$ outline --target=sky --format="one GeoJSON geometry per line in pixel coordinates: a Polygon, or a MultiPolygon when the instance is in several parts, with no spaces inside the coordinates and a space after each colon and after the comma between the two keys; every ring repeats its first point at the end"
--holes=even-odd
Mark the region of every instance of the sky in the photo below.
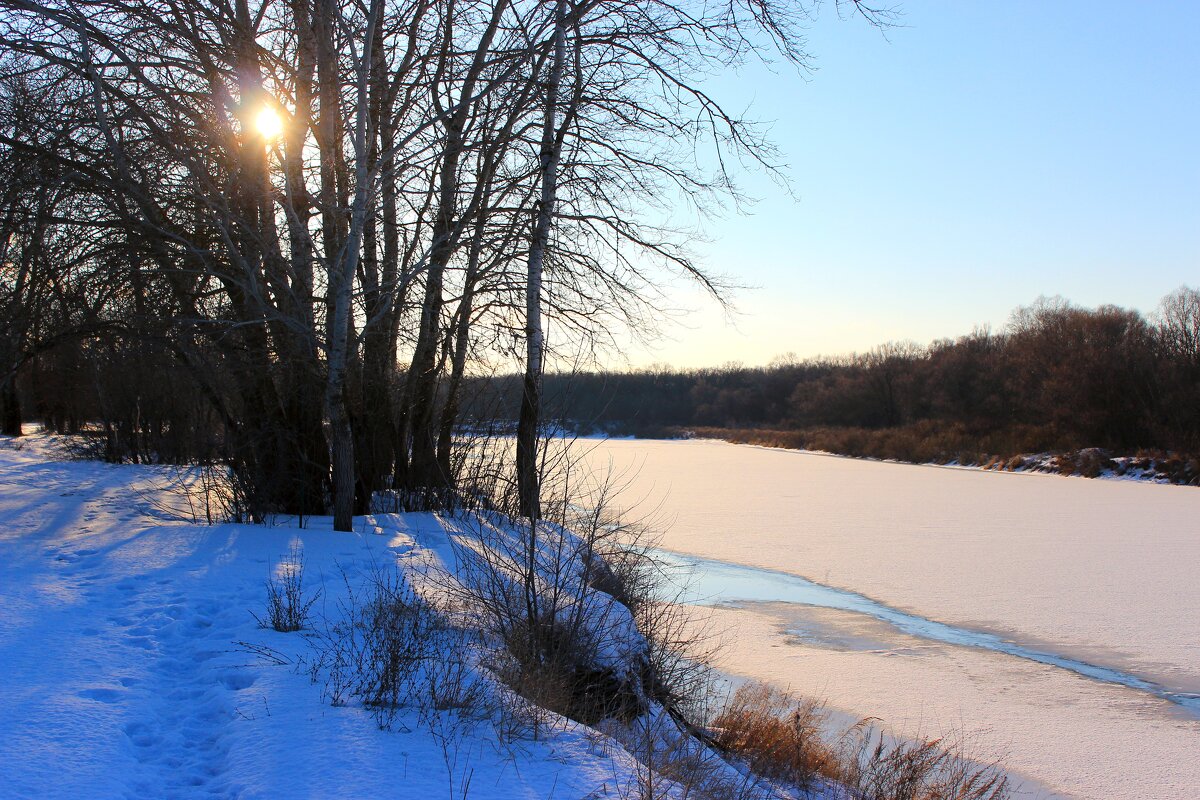
{"type": "Polygon", "coordinates": [[[787,165],[792,195],[763,175],[743,173],[740,186],[757,200],[747,214],[731,213],[705,223],[705,240],[693,247],[706,267],[747,287],[732,293],[732,315],[682,281],[669,287],[670,305],[681,312],[654,346],[632,346],[623,356],[629,365],[713,366],[731,362],[765,364],[790,352],[800,357],[861,351],[886,341],[927,341],[969,333],[976,325],[1002,329],[1014,308],[1057,294],[1081,305],[1117,304],[1151,313],[1162,296],[1182,285],[1200,286],[1200,4],[1185,2],[1124,3],[1074,0],[998,2],[906,0],[898,26],[883,33],[857,18],[840,19],[828,0],[807,33],[815,71],[801,76],[791,66],[750,66],[712,79],[711,90],[730,108],[767,123],[787,165]]]}

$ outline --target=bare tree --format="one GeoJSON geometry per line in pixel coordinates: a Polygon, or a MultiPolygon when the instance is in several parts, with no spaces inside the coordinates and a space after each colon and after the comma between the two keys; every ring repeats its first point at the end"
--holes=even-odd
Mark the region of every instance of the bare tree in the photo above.
{"type": "Polygon", "coordinates": [[[55,358],[91,363],[91,410],[137,459],[160,457],[169,428],[197,427],[191,451],[200,459],[214,440],[245,490],[252,518],[277,511],[333,514],[341,530],[388,484],[435,504],[454,495],[453,442],[470,357],[517,360],[524,369],[515,476],[525,515],[538,517],[538,431],[542,426],[542,374],[555,347],[593,349],[618,327],[651,328],[658,318],[653,289],[660,267],[684,272],[715,292],[721,287],[688,256],[685,236],[659,222],[676,201],[698,208],[738,195],[723,160],[734,153],[774,170],[774,153],[755,127],[727,113],[703,90],[704,78],[765,46],[800,64],[803,5],[744,0],[716,7],[694,0],[633,4],[596,0],[223,0],[89,0],[85,3],[0,0],[0,79],[52,91],[60,113],[40,116],[10,103],[0,130],[0,194],[1,302],[8,313],[0,342],[0,387],[6,430],[18,430],[17,373],[51,370],[50,349],[64,343],[55,358]],[[208,412],[181,398],[159,397],[149,418],[138,411],[153,393],[116,391],[109,376],[126,359],[179,371],[208,412]]]}

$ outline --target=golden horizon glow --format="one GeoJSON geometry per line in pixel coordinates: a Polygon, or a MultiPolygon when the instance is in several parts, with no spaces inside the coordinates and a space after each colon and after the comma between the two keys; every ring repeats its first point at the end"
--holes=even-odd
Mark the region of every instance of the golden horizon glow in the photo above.
{"type": "Polygon", "coordinates": [[[271,106],[264,106],[259,112],[255,118],[255,127],[258,133],[265,139],[271,139],[276,137],[281,133],[283,126],[283,122],[279,114],[271,106]]]}

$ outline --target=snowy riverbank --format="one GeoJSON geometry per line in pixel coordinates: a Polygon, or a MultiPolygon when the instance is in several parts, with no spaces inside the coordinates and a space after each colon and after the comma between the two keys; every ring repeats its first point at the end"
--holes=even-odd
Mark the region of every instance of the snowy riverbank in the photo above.
{"type": "Polygon", "coordinates": [[[360,706],[333,707],[297,663],[308,649],[302,636],[262,629],[252,614],[264,614],[266,578],[293,548],[303,549],[309,590],[324,589],[325,603],[335,604],[343,569],[352,576],[399,558],[437,557],[430,545],[445,537],[441,523],[428,514],[361,521],[355,534],[333,534],[326,520],[312,519],[306,528],[187,524],[161,506],[164,469],[48,460],[34,442],[17,451],[9,440],[0,450],[0,659],[6,674],[0,688],[0,795],[13,798],[201,797],[467,797],[548,797],[617,796],[635,777],[630,755],[598,732],[560,718],[540,739],[504,744],[487,723],[460,727],[440,740],[404,709],[387,732],[360,706]],[[290,664],[261,657],[253,648],[269,648],[290,664]]]}

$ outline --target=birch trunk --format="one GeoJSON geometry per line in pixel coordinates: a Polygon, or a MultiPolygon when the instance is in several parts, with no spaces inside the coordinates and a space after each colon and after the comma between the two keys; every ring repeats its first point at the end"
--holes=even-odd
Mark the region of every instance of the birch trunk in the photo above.
{"type": "MultiPolygon", "coordinates": [[[[374,176],[369,163],[368,132],[369,105],[368,88],[374,31],[382,11],[382,0],[373,0],[356,81],[356,108],[353,150],[355,174],[355,192],[348,223],[338,220],[338,226],[346,231],[335,249],[327,244],[326,256],[329,272],[329,292],[330,302],[327,353],[328,367],[325,400],[330,423],[334,505],[334,531],[351,531],[355,496],[355,466],[353,432],[346,396],[346,380],[352,355],[351,322],[353,285],[361,249],[362,237],[374,176]]],[[[321,68],[325,65],[319,55],[318,70],[322,94],[321,125],[334,125],[331,117],[340,107],[336,100],[327,106],[326,99],[333,97],[336,64],[327,72],[321,68]]],[[[333,3],[325,6],[327,31],[332,36],[333,3]]],[[[335,171],[345,171],[343,160],[335,171]]]]}
{"type": "Polygon", "coordinates": [[[530,518],[532,522],[540,516],[538,462],[538,432],[540,424],[542,379],[544,364],[544,332],[541,311],[541,297],[545,256],[551,232],[557,188],[557,176],[561,147],[557,122],[557,107],[566,61],[567,0],[557,0],[555,9],[554,52],[546,94],[546,104],[541,135],[540,154],[541,186],[529,254],[526,287],[526,360],[516,446],[519,514],[530,518]]]}

